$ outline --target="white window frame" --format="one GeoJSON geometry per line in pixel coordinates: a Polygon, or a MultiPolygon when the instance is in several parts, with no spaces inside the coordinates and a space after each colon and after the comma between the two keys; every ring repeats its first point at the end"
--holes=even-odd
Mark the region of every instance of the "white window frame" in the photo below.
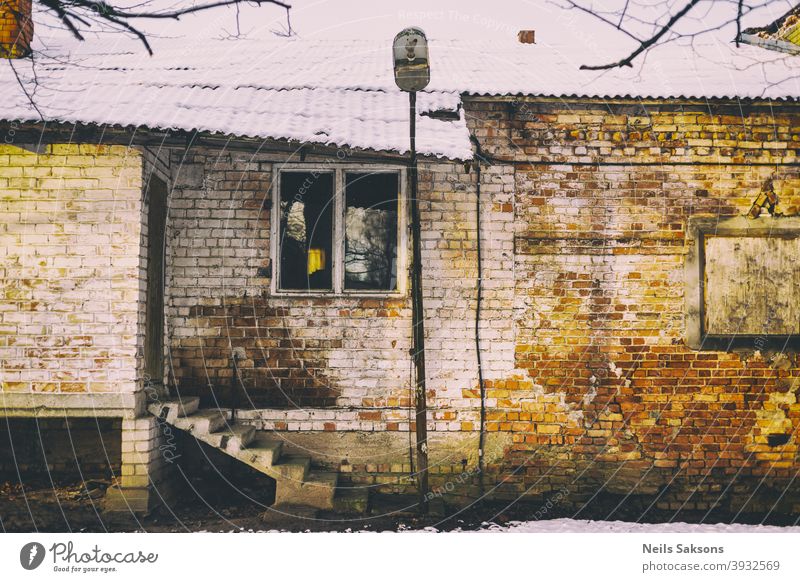
{"type": "Polygon", "coordinates": [[[270,216],[271,294],[277,296],[318,297],[322,296],[373,297],[402,297],[406,295],[408,278],[407,268],[408,262],[408,208],[406,191],[407,181],[407,172],[405,166],[368,164],[306,164],[287,163],[273,166],[272,203],[270,216]],[[281,176],[283,172],[309,172],[330,173],[334,174],[334,200],[332,266],[332,290],[288,290],[279,288],[280,250],[280,192],[281,176]],[[389,291],[385,290],[346,290],[344,285],[345,221],[345,173],[394,173],[398,175],[398,186],[399,190],[397,236],[397,289],[389,291]]]}

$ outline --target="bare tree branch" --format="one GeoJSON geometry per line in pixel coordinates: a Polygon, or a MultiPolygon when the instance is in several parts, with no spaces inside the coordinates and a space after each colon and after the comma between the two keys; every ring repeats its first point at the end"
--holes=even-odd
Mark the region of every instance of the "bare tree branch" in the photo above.
{"type": "Polygon", "coordinates": [[[744,29],[744,20],[751,12],[769,7],[779,7],[782,13],[790,0],[652,0],[645,1],[629,0],[607,0],[599,5],[593,0],[550,0],[563,9],[580,11],[636,42],[637,46],[625,56],[613,62],[600,65],[583,65],[582,70],[608,70],[632,65],[633,61],[655,47],[682,39],[694,39],[708,33],[731,28],[731,40],[739,47],[744,34],[774,34],[780,24],[791,14],[800,14],[800,5],[796,5],[772,24],[756,29],[744,29]]]}
{"type": "Polygon", "coordinates": [[[594,17],[611,26],[637,42],[641,42],[643,40],[621,27],[625,14],[625,10],[627,10],[627,2],[624,10],[620,15],[620,19],[618,24],[616,24],[602,14],[591,9],[583,6],[571,0],[567,0],[570,7],[586,13],[594,17]]]}
{"type": "MultiPolygon", "coordinates": [[[[281,0],[215,0],[202,4],[162,11],[148,11],[118,8],[102,0],[38,0],[39,4],[47,10],[55,14],[58,19],[77,40],[84,42],[85,38],[80,27],[89,28],[94,24],[132,35],[141,42],[147,52],[152,56],[153,50],[146,33],[130,22],[136,19],[178,19],[182,16],[222,7],[234,6],[237,10],[236,20],[237,28],[237,36],[240,32],[239,21],[239,9],[242,3],[251,3],[259,6],[266,4],[277,6],[286,10],[287,28],[284,37],[293,35],[290,17],[291,5],[281,0]]],[[[33,54],[37,51],[30,51],[30,62],[33,69],[31,79],[22,78],[12,58],[8,61],[15,77],[29,103],[44,122],[44,115],[37,105],[35,95],[38,85],[33,54]]],[[[148,4],[146,0],[132,8],[139,8],[148,4]]]]}
{"type": "Polygon", "coordinates": [[[743,0],[738,0],[737,11],[736,23],[737,31],[735,41],[737,49],[740,46],[739,41],[740,43],[741,31],[741,20],[743,13],[743,0]]]}
{"type": "Polygon", "coordinates": [[[79,40],[83,41],[84,39],[78,29],[72,21],[72,18],[74,18],[88,27],[88,23],[76,16],[68,14],[59,1],[60,0],[40,0],[41,3],[47,8],[51,9],[59,18],[73,35],[79,40]]]}
{"type": "Polygon", "coordinates": [[[33,87],[34,87],[33,92],[29,91],[15,66],[14,61],[16,59],[8,59],[9,64],[20,87],[29,102],[39,116],[42,121],[46,120],[35,102],[34,96],[35,90],[38,85],[36,81],[35,64],[32,57],[31,59],[31,66],[33,69],[34,80],[33,87]]]}
{"type": "Polygon", "coordinates": [[[145,34],[132,25],[117,17],[109,15],[105,15],[104,18],[110,22],[118,25],[138,38],[142,43],[147,51],[152,57],[153,51],[149,43],[145,34]]]}
{"type": "Polygon", "coordinates": [[[117,7],[103,0],[39,0],[41,5],[54,13],[76,39],[83,41],[84,37],[78,25],[91,28],[90,20],[133,35],[141,42],[149,54],[154,54],[145,32],[129,21],[140,19],[169,19],[178,20],[183,16],[222,7],[236,6],[237,10],[242,3],[251,3],[259,6],[267,4],[282,8],[286,11],[288,36],[292,35],[291,22],[289,18],[291,5],[281,0],[214,0],[206,3],[175,9],[159,11],[144,11],[117,7]]]}
{"type": "Polygon", "coordinates": [[[672,30],[676,23],[678,22],[702,0],[690,0],[682,9],[671,17],[665,25],[660,28],[655,34],[643,41],[641,41],[639,46],[627,56],[615,62],[602,65],[582,65],[579,69],[586,70],[600,70],[611,69],[626,66],[631,67],[634,59],[659,41],[665,35],[672,30]]]}
{"type": "Polygon", "coordinates": [[[103,15],[108,14],[116,17],[127,18],[158,19],[178,19],[182,16],[211,9],[242,4],[246,1],[257,5],[266,4],[271,4],[289,10],[291,6],[279,0],[220,0],[204,4],[168,11],[142,12],[131,12],[119,9],[103,1],[96,2],[89,0],[64,0],[74,5],[92,9],[103,15]]]}
{"type": "Polygon", "coordinates": [[[618,29],[621,29],[624,19],[626,15],[630,0],[626,0],[625,4],[621,12],[620,13],[620,18],[618,23],[617,26],[618,29]]]}

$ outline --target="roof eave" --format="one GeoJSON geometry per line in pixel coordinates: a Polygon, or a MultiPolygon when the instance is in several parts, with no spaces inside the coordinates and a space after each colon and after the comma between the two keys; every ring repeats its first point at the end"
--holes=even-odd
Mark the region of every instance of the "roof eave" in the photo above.
{"type": "MultiPolygon", "coordinates": [[[[221,147],[231,150],[278,154],[292,158],[304,159],[308,157],[325,158],[335,157],[343,161],[369,161],[408,164],[408,153],[395,150],[379,150],[357,147],[346,144],[305,142],[287,139],[241,136],[194,130],[166,130],[141,126],[102,125],[91,123],[51,122],[41,122],[0,119],[0,124],[13,125],[15,142],[24,144],[59,141],[77,143],[100,143],[122,145],[155,146],[166,148],[207,147],[221,147]]],[[[463,162],[468,158],[454,158],[422,152],[417,155],[421,159],[463,162]]]]}

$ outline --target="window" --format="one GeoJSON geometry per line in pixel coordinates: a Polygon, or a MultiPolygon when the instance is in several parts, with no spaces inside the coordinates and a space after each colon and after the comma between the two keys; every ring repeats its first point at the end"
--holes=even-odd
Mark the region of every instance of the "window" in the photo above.
{"type": "Polygon", "coordinates": [[[345,289],[392,290],[397,288],[398,182],[398,174],[369,174],[348,172],[346,176],[345,197],[345,253],[344,257],[345,289]]]}
{"type": "Polygon", "coordinates": [[[687,325],[689,346],[697,348],[707,346],[713,350],[715,341],[745,338],[784,338],[800,336],[800,271],[796,267],[796,258],[800,253],[800,220],[793,218],[779,218],[767,217],[756,219],[739,217],[726,220],[699,218],[690,220],[689,233],[690,246],[687,261],[687,325]]]}
{"type": "Polygon", "coordinates": [[[355,293],[398,293],[403,291],[404,278],[400,267],[404,259],[402,219],[404,206],[401,195],[404,175],[402,169],[366,169],[362,167],[339,167],[335,169],[310,169],[306,168],[281,169],[277,182],[273,218],[275,243],[273,247],[276,270],[273,274],[274,292],[355,293]]]}
{"type": "Polygon", "coordinates": [[[332,265],[334,194],[334,177],[333,173],[283,172],[280,181],[280,259],[279,282],[281,290],[332,290],[332,265]]]}

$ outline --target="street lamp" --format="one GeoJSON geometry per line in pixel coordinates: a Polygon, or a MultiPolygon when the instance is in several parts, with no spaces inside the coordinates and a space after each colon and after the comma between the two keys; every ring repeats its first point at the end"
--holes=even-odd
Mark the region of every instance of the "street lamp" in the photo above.
{"type": "Polygon", "coordinates": [[[395,82],[401,90],[413,93],[422,90],[428,85],[430,77],[430,69],[429,65],[427,39],[424,32],[420,29],[415,27],[410,27],[397,34],[393,44],[394,68],[395,82]]]}
{"type": "Polygon", "coordinates": [[[420,508],[425,513],[428,508],[428,463],[427,418],[423,299],[421,269],[421,233],[419,209],[417,197],[418,183],[416,149],[416,92],[425,88],[429,84],[430,74],[427,40],[423,31],[415,26],[404,30],[396,35],[393,45],[394,71],[395,82],[400,89],[409,93],[410,143],[410,198],[412,237],[412,265],[411,276],[412,292],[413,356],[415,367],[415,412],[417,468],[419,486],[420,508]]]}

